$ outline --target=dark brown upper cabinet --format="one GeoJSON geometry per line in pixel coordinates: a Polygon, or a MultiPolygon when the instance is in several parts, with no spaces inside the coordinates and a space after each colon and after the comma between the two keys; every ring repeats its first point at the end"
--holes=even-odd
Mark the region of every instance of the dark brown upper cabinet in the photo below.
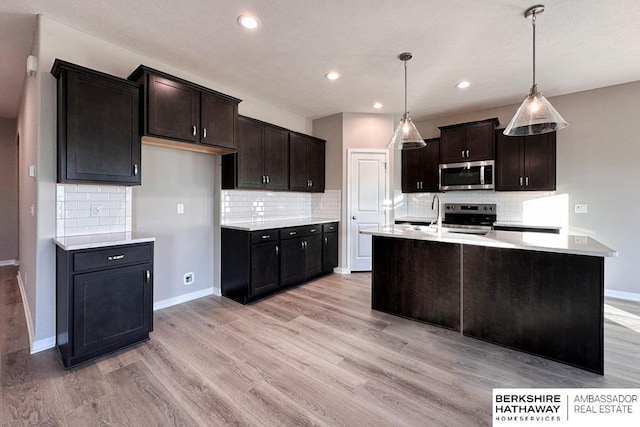
{"type": "Polygon", "coordinates": [[[499,123],[498,118],[493,118],[486,120],[439,127],[441,131],[440,146],[440,163],[452,163],[485,160],[490,160],[495,158],[494,145],[495,147],[495,128],[499,123]]]}
{"type": "Polygon", "coordinates": [[[57,181],[61,183],[68,182],[79,182],[124,185],[141,185],[141,146],[139,128],[140,86],[136,83],[56,59],[51,72],[57,78],[57,181]]]}
{"type": "Polygon", "coordinates": [[[401,156],[402,160],[402,193],[428,192],[435,192],[439,191],[439,150],[440,142],[439,138],[425,139],[426,146],[418,149],[402,150],[401,156]]]}
{"type": "Polygon", "coordinates": [[[222,189],[228,189],[238,188],[247,189],[288,190],[289,131],[248,117],[240,116],[238,120],[238,135],[237,139],[238,147],[237,153],[222,156],[222,189]]]}
{"type": "Polygon", "coordinates": [[[295,191],[324,192],[325,180],[325,141],[291,131],[289,143],[289,189],[295,191]]]}
{"type": "Polygon", "coordinates": [[[539,135],[519,137],[504,136],[501,129],[496,134],[496,147],[497,152],[496,165],[496,191],[527,191],[544,190],[551,191],[556,189],[556,133],[554,132],[539,135]]]}
{"type": "Polygon", "coordinates": [[[151,68],[141,65],[128,78],[142,84],[145,90],[144,105],[143,135],[154,139],[145,142],[155,142],[161,145],[173,146],[168,142],[164,145],[155,138],[195,144],[191,146],[172,145],[176,147],[218,154],[236,152],[236,139],[238,123],[238,105],[241,100],[192,83],[151,68]]]}

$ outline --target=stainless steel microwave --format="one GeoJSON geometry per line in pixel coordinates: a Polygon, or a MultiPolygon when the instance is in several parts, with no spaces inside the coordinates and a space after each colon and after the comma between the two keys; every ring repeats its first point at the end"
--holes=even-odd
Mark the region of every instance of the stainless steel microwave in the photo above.
{"type": "Polygon", "coordinates": [[[455,163],[439,164],[439,189],[442,191],[457,190],[473,190],[486,189],[490,190],[495,188],[495,160],[480,161],[455,163]]]}

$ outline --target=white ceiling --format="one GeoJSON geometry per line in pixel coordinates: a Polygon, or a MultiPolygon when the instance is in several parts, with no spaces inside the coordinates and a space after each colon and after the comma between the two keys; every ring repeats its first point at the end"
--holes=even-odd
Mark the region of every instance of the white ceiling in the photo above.
{"type": "MultiPolygon", "coordinates": [[[[520,102],[531,86],[531,24],[522,14],[536,0],[238,0],[111,0],[103,2],[83,0],[3,0],[0,9],[0,117],[16,117],[26,59],[32,44],[36,13],[232,88],[312,119],[340,112],[374,112],[373,101],[384,103],[383,113],[401,113],[403,109],[403,67],[397,56],[407,50],[414,54],[408,64],[410,112],[416,120],[520,102]],[[236,25],[237,15],[249,12],[257,15],[263,24],[257,32],[249,32],[236,25]],[[323,78],[329,70],[340,71],[342,79],[331,82],[323,78]],[[473,86],[463,91],[453,87],[461,79],[469,79],[473,86]]],[[[640,80],[640,0],[545,0],[546,11],[537,18],[537,84],[547,97],[640,80]]]]}

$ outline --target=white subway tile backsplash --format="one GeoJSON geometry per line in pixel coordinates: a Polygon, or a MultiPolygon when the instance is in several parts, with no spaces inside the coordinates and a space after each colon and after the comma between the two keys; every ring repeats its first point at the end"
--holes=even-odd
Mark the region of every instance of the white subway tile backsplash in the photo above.
{"type": "Polygon", "coordinates": [[[130,187],[105,185],[65,184],[58,184],[56,188],[57,210],[56,233],[57,237],[115,232],[130,232],[132,225],[132,192],[130,187]],[[96,216],[91,216],[91,207],[96,204],[100,205],[101,212],[96,216]]]}

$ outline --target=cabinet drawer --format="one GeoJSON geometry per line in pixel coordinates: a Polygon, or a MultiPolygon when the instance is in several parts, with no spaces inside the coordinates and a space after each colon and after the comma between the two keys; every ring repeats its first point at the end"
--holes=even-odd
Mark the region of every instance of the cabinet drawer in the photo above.
{"type": "Polygon", "coordinates": [[[251,236],[250,238],[251,244],[263,243],[266,242],[277,241],[279,237],[279,234],[277,229],[273,230],[267,230],[251,232],[251,236]]]}
{"type": "Polygon", "coordinates": [[[338,224],[336,221],[335,223],[323,224],[323,233],[333,232],[337,232],[338,230],[338,224]]]}
{"type": "Polygon", "coordinates": [[[280,230],[280,239],[289,239],[299,237],[304,235],[307,227],[306,226],[303,226],[299,227],[294,227],[284,228],[280,230]]]}
{"type": "Polygon", "coordinates": [[[147,244],[141,245],[131,245],[110,247],[101,249],[75,253],[73,255],[73,272],[90,270],[130,264],[148,261],[152,261],[153,252],[152,245],[147,244]]]}

